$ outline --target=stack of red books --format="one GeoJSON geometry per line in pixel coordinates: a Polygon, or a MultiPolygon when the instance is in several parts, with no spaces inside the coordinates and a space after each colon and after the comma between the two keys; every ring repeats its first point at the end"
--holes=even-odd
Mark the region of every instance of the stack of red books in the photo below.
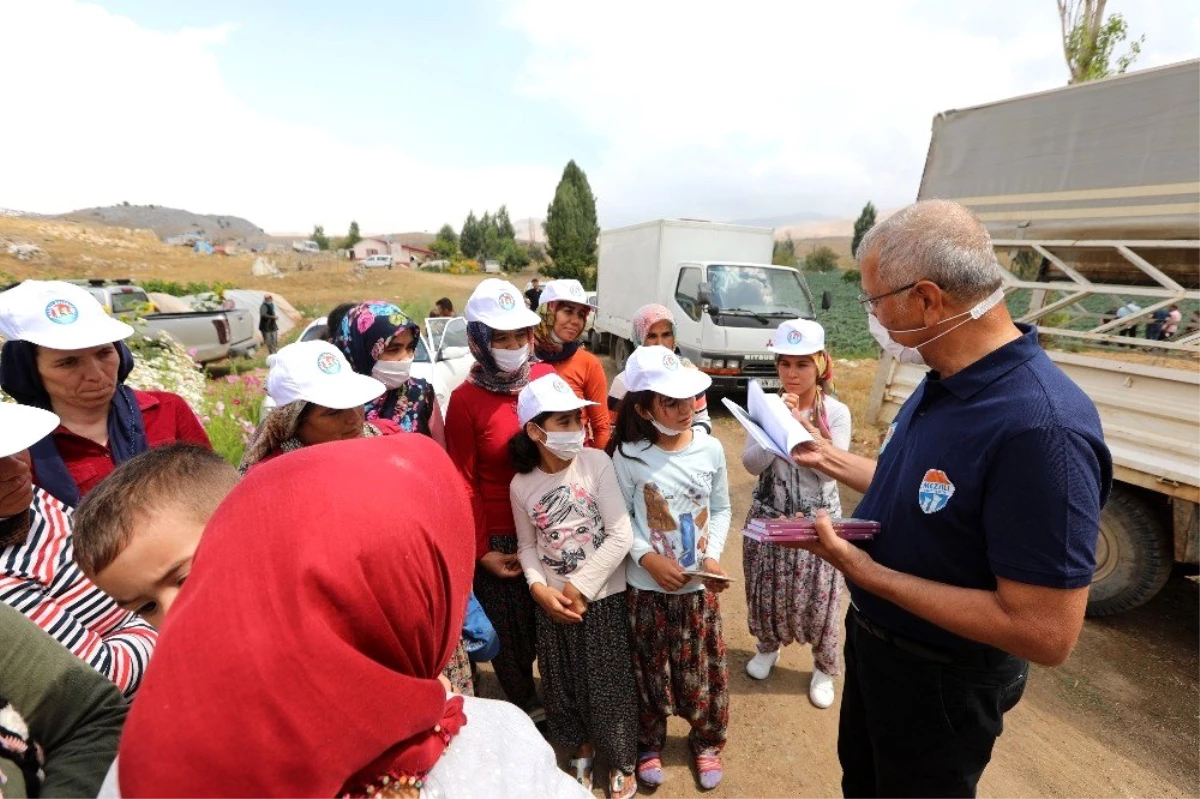
{"type": "MultiPolygon", "coordinates": [[[[813,541],[817,538],[813,519],[807,518],[788,519],[784,518],[755,518],[750,520],[742,534],[746,537],[762,543],[794,542],[813,541]]],[[[878,522],[852,518],[832,519],[833,527],[838,536],[844,539],[853,541],[872,540],[881,528],[878,522]]]]}

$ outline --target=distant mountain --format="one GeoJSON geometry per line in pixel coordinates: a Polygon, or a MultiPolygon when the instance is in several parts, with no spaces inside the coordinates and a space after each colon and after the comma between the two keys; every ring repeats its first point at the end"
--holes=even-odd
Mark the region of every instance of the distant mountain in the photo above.
{"type": "Polygon", "coordinates": [[[152,205],[123,205],[83,209],[60,215],[55,218],[83,223],[152,230],[161,238],[186,234],[199,235],[217,244],[231,239],[249,243],[264,241],[267,237],[265,231],[247,220],[236,216],[196,214],[185,210],[152,205]]]}
{"type": "Polygon", "coordinates": [[[795,226],[819,222],[836,221],[837,217],[826,214],[802,211],[796,213],[770,217],[736,220],[730,222],[730,224],[763,227],[772,227],[795,226]]]}

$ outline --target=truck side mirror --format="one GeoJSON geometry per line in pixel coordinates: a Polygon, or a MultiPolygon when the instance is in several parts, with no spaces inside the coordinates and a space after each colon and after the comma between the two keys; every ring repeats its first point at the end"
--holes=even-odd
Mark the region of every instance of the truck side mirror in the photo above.
{"type": "Polygon", "coordinates": [[[821,308],[823,310],[829,310],[832,305],[832,294],[830,290],[825,290],[822,295],[821,308]]]}
{"type": "Polygon", "coordinates": [[[697,304],[703,309],[712,306],[712,288],[710,282],[700,282],[697,288],[697,304]]]}

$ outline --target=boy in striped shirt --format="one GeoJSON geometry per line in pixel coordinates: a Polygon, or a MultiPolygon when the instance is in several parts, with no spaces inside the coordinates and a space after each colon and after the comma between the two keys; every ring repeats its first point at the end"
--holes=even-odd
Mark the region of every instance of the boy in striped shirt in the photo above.
{"type": "Polygon", "coordinates": [[[38,408],[0,403],[0,601],[22,612],[74,654],[117,685],[128,698],[136,692],[157,640],[157,632],[151,625],[124,610],[86,578],[72,559],[71,509],[33,484],[27,449],[59,425],[58,416],[38,408]]]}

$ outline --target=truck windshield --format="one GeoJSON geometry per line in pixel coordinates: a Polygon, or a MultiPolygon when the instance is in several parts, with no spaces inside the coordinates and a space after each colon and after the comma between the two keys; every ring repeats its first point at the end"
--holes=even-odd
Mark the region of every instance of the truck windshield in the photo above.
{"type": "Polygon", "coordinates": [[[111,294],[112,308],[112,314],[133,313],[141,313],[149,303],[148,296],[143,292],[139,290],[127,291],[114,290],[111,294]]]}
{"type": "Polygon", "coordinates": [[[766,316],[813,318],[813,310],[809,297],[803,286],[799,275],[795,270],[787,268],[771,269],[756,266],[710,265],[708,269],[708,280],[712,288],[712,303],[718,309],[734,312],[743,312],[766,316]]]}

